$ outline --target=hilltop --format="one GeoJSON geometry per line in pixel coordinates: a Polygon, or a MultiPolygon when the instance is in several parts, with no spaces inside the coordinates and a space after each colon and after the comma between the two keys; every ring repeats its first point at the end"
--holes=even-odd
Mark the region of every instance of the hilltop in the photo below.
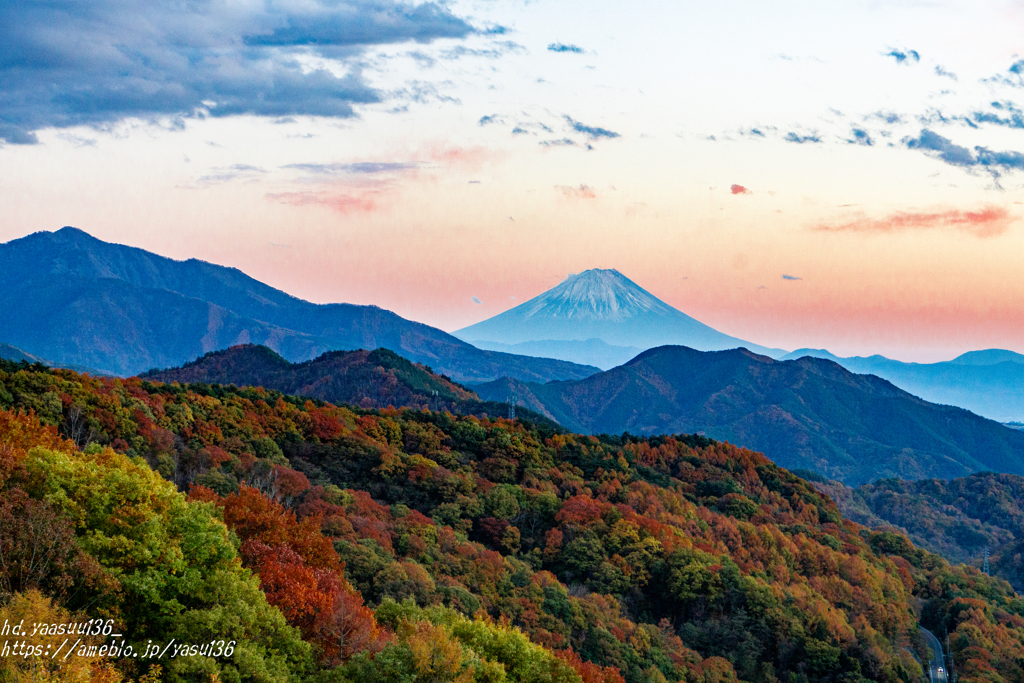
{"type": "Polygon", "coordinates": [[[792,360],[807,356],[831,360],[856,373],[876,375],[929,402],[958,406],[997,421],[1004,422],[1024,419],[1024,355],[1002,349],[989,349],[965,353],[949,361],[933,363],[909,363],[890,359],[880,355],[865,357],[838,357],[824,349],[800,349],[784,356],[778,360],[792,360]]]}
{"type": "Polygon", "coordinates": [[[618,434],[626,431],[643,435],[695,432],[761,451],[784,467],[812,470],[853,485],[885,477],[909,479],[957,477],[984,470],[1024,474],[1024,434],[959,408],[928,403],[875,376],[853,374],[832,361],[806,357],[791,361],[776,361],[743,349],[706,353],[684,347],[666,346],[647,351],[623,366],[581,380],[541,384],[502,380],[473,387],[483,399],[517,395],[524,406],[550,417],[571,431],[618,434]]]}

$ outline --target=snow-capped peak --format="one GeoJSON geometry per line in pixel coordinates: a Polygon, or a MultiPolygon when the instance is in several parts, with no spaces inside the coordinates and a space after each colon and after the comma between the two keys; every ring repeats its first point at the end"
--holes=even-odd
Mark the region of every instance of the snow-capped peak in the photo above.
{"type": "Polygon", "coordinates": [[[645,313],[669,313],[672,309],[666,304],[647,292],[614,269],[591,269],[569,277],[557,286],[526,303],[523,308],[522,317],[528,319],[537,316],[581,320],[624,321],[645,313]]]}

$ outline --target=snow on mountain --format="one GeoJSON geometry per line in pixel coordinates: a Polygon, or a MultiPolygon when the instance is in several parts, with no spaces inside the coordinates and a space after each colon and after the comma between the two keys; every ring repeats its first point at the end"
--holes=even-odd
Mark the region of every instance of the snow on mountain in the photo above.
{"type": "Polygon", "coordinates": [[[643,349],[669,344],[683,345],[700,350],[720,350],[743,347],[759,353],[775,357],[786,352],[768,348],[726,335],[698,321],[657,298],[614,269],[592,269],[570,277],[557,286],[510,310],[489,319],[454,332],[455,336],[470,342],[493,342],[503,344],[546,341],[581,341],[599,339],[610,345],[643,349]]]}

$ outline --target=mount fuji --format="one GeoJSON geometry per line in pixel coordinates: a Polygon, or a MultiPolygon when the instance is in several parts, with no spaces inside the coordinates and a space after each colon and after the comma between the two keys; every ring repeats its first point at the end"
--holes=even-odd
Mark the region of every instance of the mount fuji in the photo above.
{"type": "Polygon", "coordinates": [[[660,300],[614,269],[591,269],[570,277],[557,286],[518,306],[491,318],[454,332],[455,336],[482,348],[568,360],[585,357],[589,363],[605,369],[621,363],[644,350],[663,345],[681,345],[704,351],[724,350],[741,347],[774,358],[786,354],[784,350],[768,348],[721,333],[660,300]]]}

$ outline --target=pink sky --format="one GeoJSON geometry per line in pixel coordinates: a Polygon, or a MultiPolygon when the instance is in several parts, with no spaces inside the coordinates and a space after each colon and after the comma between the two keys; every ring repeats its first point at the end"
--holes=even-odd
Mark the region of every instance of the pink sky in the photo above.
{"type": "MultiPolygon", "coordinates": [[[[316,88],[298,92],[293,115],[218,116],[217,91],[186,112],[143,101],[92,119],[53,100],[4,113],[22,127],[0,144],[0,241],[71,224],[99,237],[178,258],[194,257],[239,268],[260,280],[311,301],[375,304],[449,331],[495,315],[590,267],[615,268],[673,306],[726,333],[772,347],[822,347],[841,355],[883,354],[907,360],[938,361],[972,349],[998,347],[1024,352],[1024,164],[1022,130],[1011,123],[1024,105],[1024,82],[1016,68],[1023,26],[1019,2],[901,2],[809,8],[798,2],[696,7],[657,1],[640,12],[619,4],[494,2],[447,4],[451,32],[419,43],[389,34],[375,44],[327,53],[303,46],[274,68],[333,75],[373,93],[376,102],[351,101],[351,116],[323,112],[316,88]],[[39,144],[15,144],[17,135],[32,134],[39,144]]],[[[272,17],[209,16],[197,34],[225,64],[243,36],[272,17]]],[[[155,13],[137,50],[176,50],[155,13]]],[[[169,66],[157,78],[199,88],[169,66]]],[[[98,45],[132,40],[130,35],[86,35],[98,45]]],[[[176,62],[152,58],[146,69],[176,62]]]]}

